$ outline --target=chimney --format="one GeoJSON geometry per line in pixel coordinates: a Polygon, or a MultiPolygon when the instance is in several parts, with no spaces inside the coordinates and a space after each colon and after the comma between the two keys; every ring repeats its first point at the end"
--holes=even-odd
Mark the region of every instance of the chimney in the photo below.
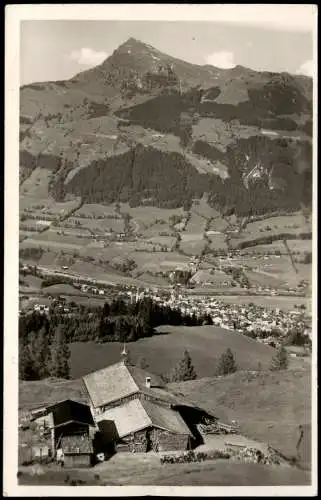
{"type": "Polygon", "coordinates": [[[128,364],[128,353],[126,349],[126,345],[124,342],[124,346],[123,349],[121,353],[121,356],[123,364],[128,364]]]}
{"type": "Polygon", "coordinates": [[[147,388],[150,388],[151,386],[151,377],[146,377],[146,379],[145,384],[147,388]]]}

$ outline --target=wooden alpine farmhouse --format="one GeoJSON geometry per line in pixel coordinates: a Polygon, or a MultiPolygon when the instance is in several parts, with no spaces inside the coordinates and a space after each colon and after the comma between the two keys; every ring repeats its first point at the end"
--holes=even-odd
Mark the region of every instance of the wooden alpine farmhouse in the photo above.
{"type": "Polygon", "coordinates": [[[106,447],[113,444],[115,451],[128,451],[147,452],[151,450],[157,451],[184,450],[195,447],[202,442],[202,437],[198,429],[199,424],[217,421],[216,417],[204,410],[195,406],[184,398],[169,391],[160,377],[129,363],[127,359],[127,354],[124,350],[122,361],[84,376],[83,381],[90,400],[92,413],[106,447]]]}

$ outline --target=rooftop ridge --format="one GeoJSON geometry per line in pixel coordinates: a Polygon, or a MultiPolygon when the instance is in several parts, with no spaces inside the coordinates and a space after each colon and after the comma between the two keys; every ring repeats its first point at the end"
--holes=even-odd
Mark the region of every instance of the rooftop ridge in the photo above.
{"type": "Polygon", "coordinates": [[[129,369],[129,365],[124,365],[126,368],[128,372],[130,377],[134,383],[136,387],[138,392],[140,391],[140,387],[138,385],[136,381],[132,375],[131,371],[129,369]]]}
{"type": "Polygon", "coordinates": [[[102,372],[110,368],[110,367],[114,367],[118,365],[120,366],[124,366],[123,360],[121,360],[117,362],[102,368],[100,368],[97,370],[93,370],[93,371],[88,373],[88,374],[82,376],[82,378],[83,380],[88,377],[92,375],[93,373],[97,373],[102,372]]]}

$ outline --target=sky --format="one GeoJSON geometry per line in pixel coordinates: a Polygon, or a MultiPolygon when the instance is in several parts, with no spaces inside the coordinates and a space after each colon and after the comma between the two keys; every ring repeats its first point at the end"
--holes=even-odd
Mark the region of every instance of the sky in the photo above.
{"type": "Polygon", "coordinates": [[[289,22],[263,22],[259,20],[250,21],[237,19],[232,22],[220,21],[130,21],[62,20],[21,20],[20,37],[20,85],[35,82],[67,79],[82,71],[99,64],[113,53],[117,47],[131,37],[141,40],[170,55],[200,65],[209,64],[222,68],[230,68],[236,65],[241,65],[257,70],[284,71],[312,76],[313,68],[313,45],[312,30],[309,25],[296,23],[292,26],[289,22]]]}

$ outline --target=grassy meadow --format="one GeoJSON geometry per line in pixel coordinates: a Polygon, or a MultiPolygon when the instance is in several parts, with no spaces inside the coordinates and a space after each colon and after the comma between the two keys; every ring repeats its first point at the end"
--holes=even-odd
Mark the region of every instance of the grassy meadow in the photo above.
{"type": "MultiPolygon", "coordinates": [[[[240,334],[212,326],[192,327],[182,327],[164,326],[158,328],[160,334],[149,338],[141,339],[132,343],[128,343],[128,348],[133,362],[138,362],[140,358],[144,357],[149,365],[151,371],[159,374],[169,372],[182,357],[185,349],[189,351],[198,377],[210,377],[214,375],[218,358],[228,347],[232,348],[238,368],[245,370],[256,370],[260,362],[263,369],[268,369],[275,352],[274,348],[267,346],[240,334]]],[[[72,378],[77,378],[87,373],[104,367],[119,361],[122,348],[122,343],[115,342],[103,344],[78,342],[72,344],[70,362],[72,378]]]]}

